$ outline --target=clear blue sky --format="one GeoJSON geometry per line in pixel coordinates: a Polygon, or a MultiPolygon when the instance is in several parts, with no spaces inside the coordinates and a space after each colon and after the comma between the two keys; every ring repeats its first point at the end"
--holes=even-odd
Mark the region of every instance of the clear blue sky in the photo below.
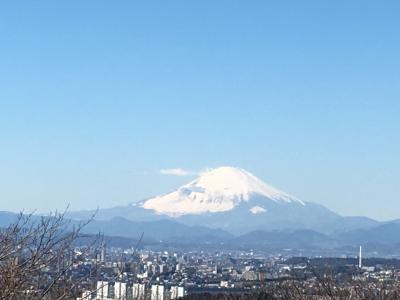
{"type": "Polygon", "coordinates": [[[106,207],[124,204],[169,191],[192,178],[160,175],[159,169],[180,168],[194,171],[222,165],[233,165],[247,169],[266,181],[304,200],[317,202],[345,215],[365,215],[380,219],[400,218],[400,1],[172,1],[69,1],[5,1],[0,4],[0,201],[2,210],[37,209],[44,212],[71,204],[71,209],[106,207]]]}

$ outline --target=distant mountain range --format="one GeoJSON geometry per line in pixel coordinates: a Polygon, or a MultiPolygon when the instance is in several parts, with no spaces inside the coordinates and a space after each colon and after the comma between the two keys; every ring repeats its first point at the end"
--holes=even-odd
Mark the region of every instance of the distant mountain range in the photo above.
{"type": "MultiPolygon", "coordinates": [[[[296,230],[307,229],[329,234],[348,230],[369,228],[379,225],[377,221],[364,217],[342,217],[323,206],[315,203],[303,201],[277,189],[265,183],[250,173],[240,168],[228,167],[221,167],[203,173],[195,180],[168,194],[152,198],[125,206],[97,210],[96,220],[107,220],[116,217],[121,217],[138,222],[149,221],[169,220],[192,226],[203,226],[221,229],[237,235],[256,230],[296,230]]],[[[81,211],[70,214],[72,218],[81,219],[88,218],[95,211],[81,211]]]]}
{"type": "MultiPolygon", "coordinates": [[[[106,236],[108,245],[133,247],[143,232],[144,234],[143,244],[153,246],[190,247],[229,249],[244,249],[277,250],[289,248],[295,250],[318,252],[324,250],[339,253],[351,251],[355,252],[358,245],[363,245],[368,251],[386,255],[400,253],[400,223],[396,221],[377,225],[371,228],[357,229],[341,232],[326,234],[313,230],[306,229],[294,230],[255,230],[239,235],[234,235],[224,230],[210,228],[203,226],[190,226],[175,221],[165,220],[136,222],[120,217],[116,217],[108,220],[94,220],[84,228],[83,233],[94,235],[100,233],[106,236]]],[[[5,227],[17,219],[18,214],[7,212],[0,212],[0,227],[5,227]]]]}
{"type": "MultiPolygon", "coordinates": [[[[361,244],[369,245],[372,249],[397,251],[400,247],[400,222],[396,221],[383,223],[364,217],[343,217],[318,204],[304,201],[281,191],[267,184],[243,169],[230,167],[221,167],[203,173],[195,180],[168,194],[123,206],[93,211],[80,211],[69,213],[68,217],[76,221],[88,219],[95,213],[97,217],[84,229],[88,233],[101,232],[109,236],[132,239],[137,239],[144,231],[147,243],[167,243],[173,245],[210,245],[237,248],[252,248],[275,249],[284,248],[319,249],[343,249],[361,244]]],[[[0,217],[0,227],[4,227],[12,221],[16,214],[1,212],[0,217]]]]}

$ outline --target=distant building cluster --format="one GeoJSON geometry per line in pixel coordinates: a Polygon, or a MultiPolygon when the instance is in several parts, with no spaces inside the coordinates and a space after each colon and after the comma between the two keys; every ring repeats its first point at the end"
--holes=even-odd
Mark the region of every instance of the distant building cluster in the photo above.
{"type": "Polygon", "coordinates": [[[132,300],[136,299],[149,300],[180,299],[188,295],[201,294],[245,294],[269,291],[273,294],[276,288],[284,286],[289,289],[295,284],[298,290],[308,296],[320,294],[321,282],[328,281],[335,286],[334,290],[347,292],[358,286],[363,286],[373,289],[379,290],[381,284],[390,284],[393,289],[397,288],[397,282],[400,282],[400,260],[383,260],[363,259],[361,250],[352,257],[335,258],[309,257],[294,257],[285,253],[271,254],[252,251],[190,250],[142,250],[126,249],[110,247],[104,247],[98,252],[88,252],[72,269],[70,275],[80,281],[80,295],[76,300],[132,300]]]}
{"type": "Polygon", "coordinates": [[[183,287],[173,286],[168,290],[165,289],[164,285],[156,285],[158,284],[151,285],[148,290],[145,284],[136,283],[129,285],[123,282],[117,282],[97,281],[96,288],[94,291],[84,291],[81,297],[78,297],[77,300],[91,299],[100,300],[143,300],[148,299],[153,300],[180,299],[185,296],[185,291],[183,287]]]}

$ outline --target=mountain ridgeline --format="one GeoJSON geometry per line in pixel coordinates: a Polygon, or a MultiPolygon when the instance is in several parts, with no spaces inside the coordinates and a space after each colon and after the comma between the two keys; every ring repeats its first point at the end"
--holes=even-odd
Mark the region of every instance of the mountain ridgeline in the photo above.
{"type": "MultiPolygon", "coordinates": [[[[107,235],[128,238],[136,238],[144,231],[147,240],[153,242],[222,245],[229,247],[289,248],[313,248],[330,249],[344,247],[353,247],[361,243],[370,245],[378,249],[397,249],[400,243],[396,233],[400,228],[398,222],[383,223],[364,217],[344,217],[319,204],[301,200],[264,182],[252,174],[240,168],[228,167],[220,167],[203,173],[196,179],[170,193],[122,206],[98,210],[94,221],[87,226],[86,231],[90,233],[102,232],[107,235]]],[[[67,215],[75,221],[88,219],[95,211],[76,211],[67,215]]],[[[11,215],[5,213],[0,216],[0,223],[4,217],[8,222],[11,215]]]]}
{"type": "MultiPolygon", "coordinates": [[[[356,229],[362,229],[374,227],[380,223],[366,217],[342,217],[323,206],[315,203],[303,201],[276,188],[267,184],[252,174],[240,168],[228,167],[221,167],[202,173],[198,178],[170,193],[124,206],[98,210],[96,218],[100,220],[107,220],[117,217],[122,217],[135,222],[147,222],[163,220],[168,220],[191,226],[203,226],[216,229],[222,229],[234,235],[244,234],[256,230],[299,230],[306,229],[328,234],[356,229]]],[[[94,211],[81,211],[72,213],[71,217],[80,219],[89,217],[94,211]]]]}

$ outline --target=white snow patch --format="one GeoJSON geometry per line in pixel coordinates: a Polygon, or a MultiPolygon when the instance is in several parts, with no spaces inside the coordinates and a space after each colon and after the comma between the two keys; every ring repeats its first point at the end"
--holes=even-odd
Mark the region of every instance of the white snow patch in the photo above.
{"type": "Polygon", "coordinates": [[[256,214],[265,213],[267,210],[264,208],[259,206],[255,206],[251,208],[250,211],[251,213],[256,214]]]}

